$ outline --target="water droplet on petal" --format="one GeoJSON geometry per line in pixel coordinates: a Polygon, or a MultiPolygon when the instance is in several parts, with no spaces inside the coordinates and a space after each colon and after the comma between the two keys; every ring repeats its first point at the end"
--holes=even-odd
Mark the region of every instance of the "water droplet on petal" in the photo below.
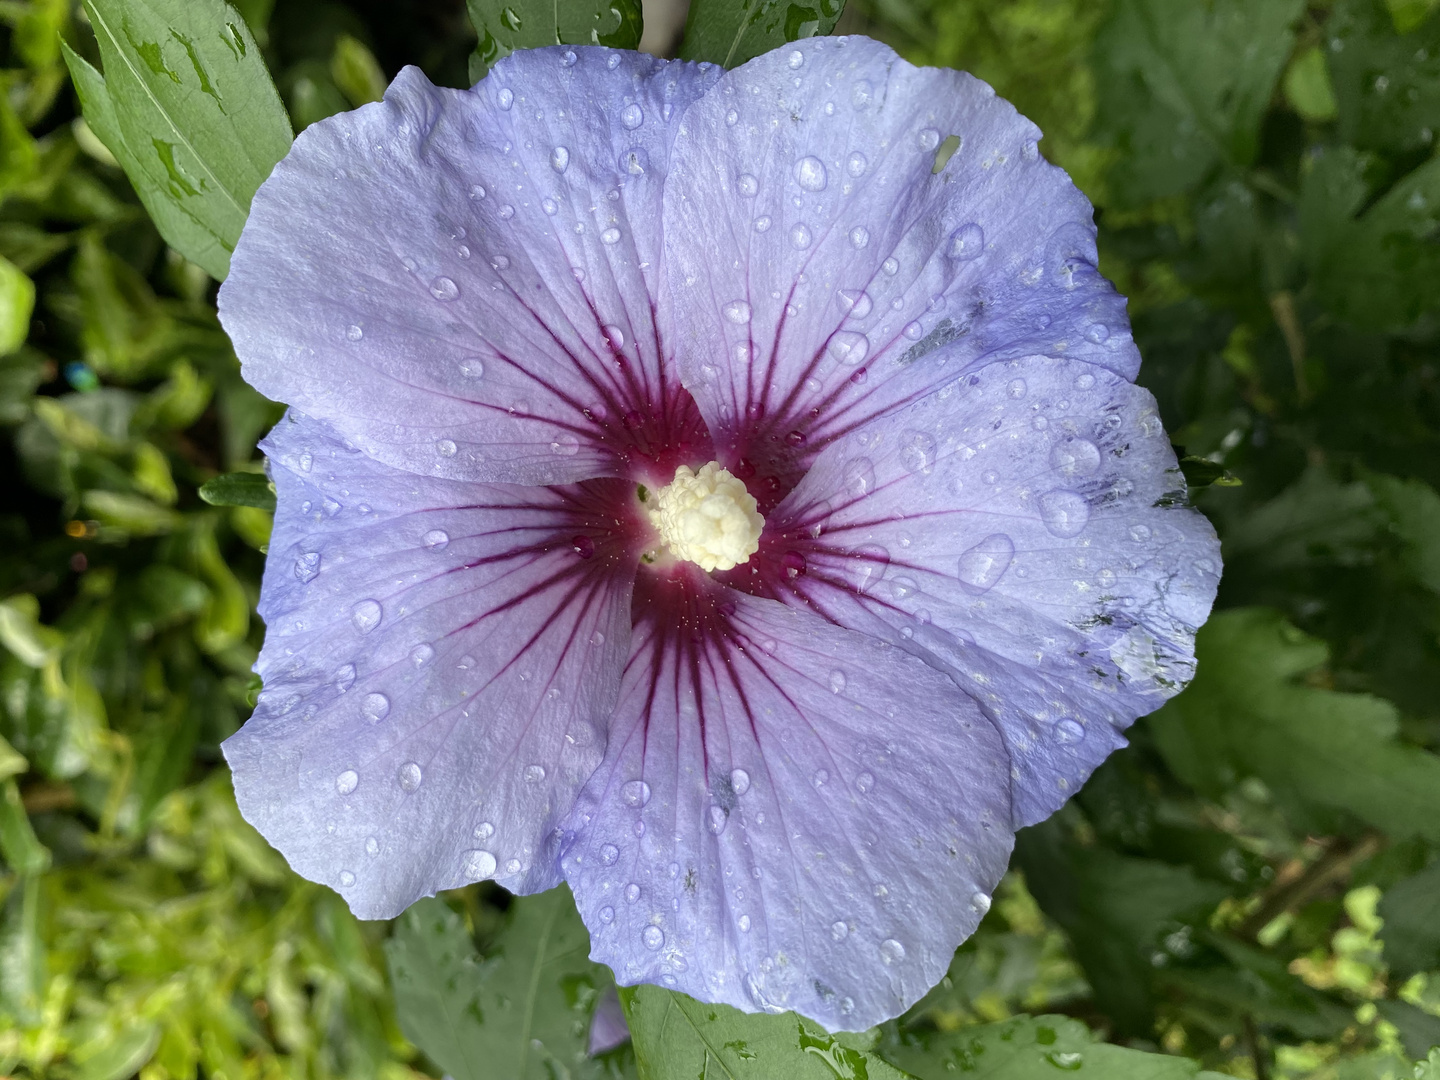
{"type": "Polygon", "coordinates": [[[498,91],[497,98],[498,103],[502,109],[507,110],[512,107],[514,99],[513,91],[508,88],[503,88],[498,91]]]}
{"type": "Polygon", "coordinates": [[[390,702],[387,696],[381,693],[376,692],[366,695],[362,705],[362,711],[367,718],[373,722],[377,722],[385,718],[390,710],[390,702]]]}
{"type": "Polygon", "coordinates": [[[831,672],[829,676],[829,686],[833,694],[839,694],[844,690],[847,684],[847,680],[844,672],[837,669],[831,672]]]}
{"type": "Polygon", "coordinates": [[[1070,438],[1058,442],[1051,451],[1050,460],[1051,466],[1066,477],[1078,477],[1089,476],[1099,469],[1101,462],[1101,454],[1099,449],[1093,442],[1080,438],[1070,438]]]}
{"type": "Polygon", "coordinates": [[[552,168],[558,173],[562,173],[567,169],[570,158],[570,154],[568,148],[562,145],[553,148],[550,157],[550,163],[552,168]]]}
{"type": "Polygon", "coordinates": [[[477,201],[486,198],[486,189],[481,185],[472,185],[469,194],[470,198],[477,201]]]}
{"type": "Polygon", "coordinates": [[[1007,395],[1013,399],[1018,399],[1024,397],[1028,388],[1025,380],[1017,378],[1011,381],[1007,387],[1007,395]]]}
{"type": "Polygon", "coordinates": [[[578,439],[572,435],[566,434],[559,437],[551,442],[550,446],[551,452],[559,456],[573,456],[578,453],[579,445],[578,439]]]}
{"type": "Polygon", "coordinates": [[[407,792],[413,792],[419,788],[423,778],[422,770],[418,763],[411,761],[402,765],[398,772],[398,781],[402,789],[407,792]]]}
{"type": "Polygon", "coordinates": [[[858,110],[863,110],[868,107],[871,102],[873,94],[873,87],[868,80],[860,79],[853,85],[851,96],[852,106],[858,110]]]}
{"type": "Polygon", "coordinates": [[[641,887],[636,883],[633,882],[626,885],[624,892],[624,896],[627,902],[632,904],[638,901],[641,895],[641,887]]]}
{"type": "Polygon", "coordinates": [[[644,110],[639,104],[631,103],[623,108],[620,117],[622,125],[628,130],[633,130],[639,127],[644,121],[644,110]]]}
{"type": "Polygon", "coordinates": [[[432,295],[438,300],[445,302],[456,300],[460,293],[459,288],[453,280],[444,276],[434,278],[429,287],[432,295]]]}
{"type": "Polygon", "coordinates": [[[353,625],[362,633],[369,633],[379,626],[383,616],[383,609],[379,602],[372,599],[366,599],[357,603],[352,607],[351,618],[353,625]]]}
{"type": "Polygon", "coordinates": [[[601,242],[608,245],[613,245],[619,241],[621,237],[620,229],[611,227],[604,230],[600,235],[601,242]]]}
{"type": "Polygon", "coordinates": [[[874,544],[864,544],[854,550],[848,568],[850,576],[858,592],[865,593],[883,578],[889,566],[890,560],[890,553],[885,547],[874,544]]]}
{"type": "Polygon", "coordinates": [[[751,779],[748,773],[744,769],[736,768],[731,771],[730,778],[731,787],[735,795],[742,796],[750,789],[751,779]]]}
{"type": "Polygon", "coordinates": [[[837,294],[850,317],[863,320],[873,309],[873,302],[868,293],[862,290],[840,290],[837,294]]]}
{"type": "Polygon", "coordinates": [[[544,779],[546,774],[545,768],[538,764],[526,765],[522,775],[525,782],[532,784],[538,783],[544,779]]]}
{"type": "Polygon", "coordinates": [[[970,899],[971,906],[982,915],[988,912],[991,906],[991,897],[987,894],[983,892],[975,892],[970,899]]]}
{"type": "Polygon", "coordinates": [[[1130,527],[1128,531],[1131,538],[1137,542],[1145,542],[1151,537],[1151,530],[1147,525],[1141,524],[1137,524],[1130,527]]]}
{"type": "Polygon", "coordinates": [[[803,223],[797,223],[790,231],[789,237],[792,247],[802,251],[811,245],[813,238],[811,231],[808,226],[803,223]]]}
{"type": "Polygon", "coordinates": [[[923,432],[913,431],[901,436],[902,442],[900,453],[900,460],[907,470],[914,472],[924,471],[932,468],[936,460],[936,444],[934,438],[923,432]]]}
{"type": "Polygon", "coordinates": [[[488,822],[482,822],[473,830],[473,834],[476,839],[483,841],[494,835],[495,831],[493,824],[488,822]]]}
{"type": "Polygon", "coordinates": [[[1042,522],[1051,533],[1062,538],[1074,537],[1083,531],[1088,521],[1089,507],[1084,498],[1074,491],[1061,490],[1049,492],[1040,498],[1040,509],[1042,522]]]}
{"type": "Polygon", "coordinates": [[[1073,718],[1063,718],[1055,725],[1054,734],[1056,741],[1067,745],[1083,741],[1085,733],[1083,726],[1073,718]]]}
{"type": "Polygon", "coordinates": [[[1085,337],[1093,343],[1099,344],[1104,342],[1110,337],[1110,329],[1106,324],[1097,322],[1089,326],[1085,332],[1085,337]]]}
{"type": "Polygon", "coordinates": [[[946,250],[948,256],[957,261],[966,262],[974,260],[982,254],[985,241],[983,229],[976,223],[971,222],[961,226],[951,234],[946,250]]]}
{"type": "Polygon", "coordinates": [[[504,204],[499,208],[498,215],[503,220],[509,220],[513,218],[515,213],[514,207],[509,204],[504,204]]]}
{"type": "Polygon", "coordinates": [[[845,488],[857,496],[863,496],[874,490],[876,480],[873,464],[869,458],[857,457],[847,462],[842,469],[842,481],[845,488]]]}
{"type": "Polygon", "coordinates": [[[619,850],[616,845],[607,843],[602,846],[600,850],[600,857],[601,861],[604,866],[611,866],[618,860],[619,854],[619,850]]]}
{"type": "Polygon", "coordinates": [[[918,134],[916,140],[917,145],[922,152],[932,152],[937,148],[941,140],[939,130],[932,128],[924,128],[918,134]]]}
{"type": "Polygon", "coordinates": [[[347,331],[347,338],[351,341],[360,341],[363,337],[363,329],[358,325],[351,325],[347,331]]]}
{"type": "Polygon", "coordinates": [[[841,941],[848,937],[849,931],[848,924],[842,920],[838,920],[833,923],[830,928],[832,939],[837,942],[841,941]]]}
{"type": "Polygon", "coordinates": [[[861,226],[853,227],[848,235],[852,246],[858,250],[866,247],[869,241],[869,234],[867,229],[861,226]]]}
{"type": "Polygon", "coordinates": [[[652,925],[645,928],[642,933],[642,940],[645,946],[652,951],[660,949],[664,943],[665,936],[662,930],[658,927],[652,925]]]}
{"type": "Polygon", "coordinates": [[[729,812],[719,805],[711,805],[708,810],[708,817],[707,826],[710,832],[717,835],[723,832],[728,821],[729,812]]]}
{"type": "Polygon", "coordinates": [[[353,792],[358,785],[358,773],[354,770],[345,770],[338,775],[335,782],[337,792],[341,795],[347,795],[353,792]]]}
{"type": "Polygon", "coordinates": [[[753,226],[754,231],[758,233],[764,233],[770,228],[772,221],[768,215],[763,215],[754,219],[753,226]]]}
{"type": "Polygon", "coordinates": [[[1087,390],[1093,387],[1095,383],[1095,376],[1087,372],[1078,376],[1075,381],[1075,386],[1081,390],[1087,390]]]}
{"type": "Polygon", "coordinates": [[[427,532],[422,539],[423,546],[429,551],[436,552],[443,551],[450,541],[449,533],[440,529],[435,529],[427,532]]]}
{"type": "Polygon", "coordinates": [[[477,357],[468,357],[460,361],[459,368],[462,375],[468,378],[478,379],[484,376],[485,368],[482,358],[477,357]]]}
{"type": "Polygon", "coordinates": [[[1007,534],[995,533],[985,538],[962,554],[958,561],[958,575],[964,588],[973,594],[984,593],[996,585],[1009,567],[1015,552],[1014,543],[1007,534]]]}
{"type": "Polygon", "coordinates": [[[490,877],[496,870],[497,862],[493,854],[485,850],[476,849],[468,851],[463,854],[463,873],[469,880],[482,880],[490,877]]]}
{"type": "Polygon", "coordinates": [[[741,914],[737,920],[737,925],[741,932],[746,933],[750,931],[752,923],[750,916],[747,914],[741,914]]]}
{"type": "Polygon", "coordinates": [[[317,552],[306,552],[297,557],[294,564],[294,575],[303,583],[309,583],[320,573],[321,555],[317,552]]]}
{"type": "Polygon", "coordinates": [[[601,908],[598,914],[602,923],[609,924],[614,921],[615,913],[613,907],[607,906],[601,908]]]}
{"type": "Polygon", "coordinates": [[[739,116],[738,111],[732,108],[726,113],[725,120],[727,126],[733,126],[738,122],[739,116]]]}
{"type": "Polygon", "coordinates": [[[504,869],[506,873],[510,875],[518,874],[522,870],[522,865],[519,859],[512,858],[506,862],[504,869]]]}
{"type": "Polygon", "coordinates": [[[860,365],[868,354],[870,342],[867,336],[858,332],[841,330],[832,335],[827,347],[828,354],[839,362],[848,366],[860,365]]]}
{"type": "Polygon", "coordinates": [[[436,450],[439,455],[443,457],[453,457],[458,451],[458,446],[453,440],[447,439],[443,439],[436,442],[436,450]]]}
{"type": "Polygon", "coordinates": [[[865,154],[856,150],[848,156],[846,167],[850,176],[857,178],[864,174],[868,167],[868,160],[865,154]]]}
{"type": "Polygon", "coordinates": [[[875,782],[875,778],[873,774],[867,771],[862,771],[856,778],[855,785],[858,791],[862,794],[867,794],[873,789],[875,782]]]}
{"type": "Polygon", "coordinates": [[[620,792],[622,801],[627,805],[633,807],[642,807],[647,804],[651,796],[649,784],[642,780],[633,780],[622,784],[620,792]]]}
{"type": "Polygon", "coordinates": [[[339,876],[341,886],[347,888],[353,886],[356,880],[356,876],[352,871],[346,870],[342,870],[339,876]]]}
{"type": "Polygon", "coordinates": [[[791,52],[787,59],[787,64],[792,70],[799,69],[804,63],[805,60],[804,53],[797,49],[791,52]]]}
{"type": "Polygon", "coordinates": [[[795,171],[796,181],[803,190],[814,192],[819,192],[826,188],[828,181],[827,171],[824,163],[814,156],[806,156],[799,159],[796,165],[795,171]]]}
{"type": "Polygon", "coordinates": [[[758,181],[756,177],[748,173],[739,175],[737,183],[737,189],[740,195],[746,198],[753,198],[758,192],[758,181]]]}
{"type": "Polygon", "coordinates": [[[820,769],[815,772],[812,778],[813,785],[817,788],[823,787],[828,782],[830,777],[828,771],[824,769],[820,769]]]}
{"type": "Polygon", "coordinates": [[[379,855],[380,847],[378,840],[375,836],[368,836],[365,841],[365,850],[368,856],[373,858],[379,855]]]}
{"type": "Polygon", "coordinates": [[[742,300],[735,300],[725,305],[723,310],[726,319],[735,324],[740,325],[749,323],[752,317],[752,309],[750,304],[742,300]]]}
{"type": "Polygon", "coordinates": [[[920,340],[924,335],[924,330],[922,324],[917,321],[908,323],[903,329],[902,334],[908,339],[914,341],[920,340]]]}
{"type": "Polygon", "coordinates": [[[541,207],[545,214],[552,216],[558,212],[559,205],[554,199],[547,197],[542,200],[541,207]]]}
{"type": "Polygon", "coordinates": [[[357,674],[355,664],[348,663],[338,668],[334,675],[334,682],[337,689],[340,693],[345,693],[354,684],[357,674]]]}
{"type": "Polygon", "coordinates": [[[900,266],[899,262],[893,257],[887,257],[882,264],[882,270],[888,275],[893,276],[898,273],[900,266]]]}
{"type": "Polygon", "coordinates": [[[882,959],[887,965],[897,963],[905,959],[906,951],[903,945],[895,939],[886,939],[880,943],[880,951],[882,959]]]}

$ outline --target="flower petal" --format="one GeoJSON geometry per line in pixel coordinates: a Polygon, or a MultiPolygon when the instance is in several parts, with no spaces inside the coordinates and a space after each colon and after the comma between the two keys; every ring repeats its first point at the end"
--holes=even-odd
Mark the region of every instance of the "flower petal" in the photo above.
{"type": "Polygon", "coordinates": [[[559,880],[548,837],[603,754],[605,722],[615,700],[628,643],[632,563],[596,508],[612,480],[554,489],[463,483],[401,474],[344,445],[324,425],[291,412],[266,442],[279,502],[259,607],[269,627],[257,669],[265,684],[253,717],[224,745],[242,812],[302,875],[336,887],[362,918],[390,917],[423,895],[491,876],[518,893],[548,888],[559,880]]]}
{"type": "Polygon", "coordinates": [[[861,38],[817,38],[766,54],[729,73],[689,111],[677,141],[665,201],[665,234],[674,291],[675,339],[683,372],[728,462],[746,457],[760,474],[793,479],[826,444],[874,418],[931,392],[980,362],[1037,353],[1080,358],[1132,378],[1140,362],[1124,316],[1124,301],[1098,273],[1090,204],[1062,172],[1037,154],[1040,131],[978,79],[952,70],[913,67],[881,44],[861,38]],[[944,168],[935,167],[950,134],[962,140],[944,168]]]}
{"type": "Polygon", "coordinates": [[[324,420],[375,458],[418,474],[546,485],[617,473],[621,459],[657,443],[705,436],[693,404],[662,393],[667,377],[653,312],[660,271],[660,206],[671,141],[686,105],[715,80],[716,69],[612,50],[555,48],[518,53],[496,64],[489,77],[470,92],[435,87],[414,67],[401,72],[382,101],[308,127],[257,194],[220,297],[220,314],[250,382],[266,394],[324,420]]]}
{"type": "Polygon", "coordinates": [[[1194,673],[1193,636],[1214,602],[1220,559],[1214,530],[1202,515],[1185,505],[1183,482],[1150,393],[1101,368],[1070,360],[1035,357],[984,367],[945,391],[873,424],[828,449],[767,524],[769,543],[795,545],[806,567],[804,575],[768,585],[770,593],[816,609],[839,624],[886,637],[936,663],[973,697],[1002,730],[1014,767],[1014,822],[1020,828],[1056,811],[1112,749],[1124,743],[1119,732],[1179,691],[1194,673]]]}
{"type": "Polygon", "coordinates": [[[901,1012],[943,976],[957,944],[974,930],[1006,865],[1011,845],[1008,768],[1002,743],[976,706],[939,672],[903,652],[771,601],[711,586],[675,634],[663,620],[641,620],[612,725],[606,758],[577,801],[561,863],[592,936],[593,958],[611,965],[620,983],[655,982],[748,1011],[794,1009],[834,1029],[863,1029],[901,1012]],[[709,613],[715,633],[692,638],[709,613]]]}

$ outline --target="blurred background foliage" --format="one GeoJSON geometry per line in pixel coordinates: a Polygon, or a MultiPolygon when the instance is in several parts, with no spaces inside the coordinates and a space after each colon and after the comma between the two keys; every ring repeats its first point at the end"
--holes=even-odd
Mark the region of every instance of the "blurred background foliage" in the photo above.
{"type": "MultiPolygon", "coordinates": [[[[1149,386],[1226,552],[1218,614],[1201,634],[1198,682],[1134,734],[1059,816],[1026,832],[992,911],[937,989],[879,1037],[899,1055],[1023,1013],[1064,1014],[1117,1044],[1197,1058],[1206,1068],[1253,1079],[1440,1076],[1440,1060],[1411,1072],[1440,1038],[1440,178],[1440,4],[1419,0],[853,0],[836,30],[884,38],[915,62],[964,67],[990,82],[1046,131],[1042,147],[1096,202],[1103,270],[1126,292],[1149,386]]],[[[415,1005],[428,942],[458,981],[473,975],[453,950],[489,952],[522,922],[496,889],[472,888],[393,926],[355,921],[333,892],[299,880],[237,814],[217,745],[244,720],[259,688],[250,670],[263,631],[253,613],[270,519],[262,507],[212,507],[197,490],[217,474],[263,470],[253,446],[280,411],[246,386],[214,313],[214,281],[163,244],[110,153],[80,117],[59,41],[98,66],[95,35],[72,0],[0,0],[0,452],[7,481],[0,534],[0,1075],[108,1080],[208,1077],[406,1077],[439,1072],[402,1034],[385,942],[403,1007],[415,1005]]],[[[266,57],[295,128],[377,98],[400,65],[416,62],[438,83],[466,85],[477,41],[463,0],[236,0],[266,57]]],[[[1014,1029],[985,1028],[950,1060],[961,1064],[1014,1029]]],[[[623,1049],[592,1075],[633,1075],[623,1049]]],[[[1050,1067],[1079,1069],[1080,1053],[1048,1051],[1050,1067]]],[[[603,987],[585,980],[579,1003],[589,1010],[603,987]]]]}

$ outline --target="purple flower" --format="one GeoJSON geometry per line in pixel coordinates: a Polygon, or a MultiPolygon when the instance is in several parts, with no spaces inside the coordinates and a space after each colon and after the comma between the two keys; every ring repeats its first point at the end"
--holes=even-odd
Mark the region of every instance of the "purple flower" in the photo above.
{"type": "Polygon", "coordinates": [[[1139,361],[1120,298],[1097,272],[1090,204],[1035,149],[1040,132],[970,75],[912,67],[872,40],[829,38],[786,47],[730,72],[597,48],[517,52],[471,92],[439,89],[408,68],[379,103],[310,127],[259,192],[219,302],[249,381],[292,409],[265,444],[280,500],[259,609],[268,624],[257,713],[226,746],[242,810],[304,875],[337,888],[361,917],[391,917],[420,896],[488,877],[522,894],[569,882],[600,959],[625,983],[652,981],[748,1010],[793,1008],[833,1028],[860,1029],[898,1013],[934,984],[986,910],[1018,828],[1051,814],[1122,740],[1121,730],[1176,692],[1193,672],[1192,637],[1214,598],[1219,553],[1210,525],[1190,509],[1151,395],[1132,384],[1139,361]]]}

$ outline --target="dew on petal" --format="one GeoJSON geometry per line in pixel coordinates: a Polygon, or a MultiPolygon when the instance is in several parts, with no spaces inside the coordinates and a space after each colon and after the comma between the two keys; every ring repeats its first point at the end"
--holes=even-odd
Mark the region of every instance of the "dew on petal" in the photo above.
{"type": "Polygon", "coordinates": [[[402,765],[397,773],[399,783],[402,789],[407,792],[413,792],[420,787],[423,777],[422,770],[418,763],[411,761],[402,765]]]}
{"type": "Polygon", "coordinates": [[[873,300],[865,290],[839,290],[837,294],[843,307],[852,318],[863,319],[870,313],[873,307],[873,300]]]}
{"type": "Polygon", "coordinates": [[[808,226],[803,223],[797,223],[790,231],[789,237],[791,246],[799,250],[807,249],[813,241],[813,236],[808,226]]]}
{"type": "Polygon", "coordinates": [[[842,481],[846,489],[858,496],[863,496],[874,490],[876,479],[873,463],[868,457],[859,457],[849,460],[842,468],[842,481]]]}
{"type": "Polygon", "coordinates": [[[830,930],[832,939],[837,942],[842,941],[849,936],[849,926],[844,920],[837,920],[831,924],[830,930]]]}
{"type": "Polygon", "coordinates": [[[439,455],[443,457],[454,457],[458,451],[458,446],[453,440],[447,439],[442,439],[436,442],[436,450],[439,455]]]}
{"type": "Polygon", "coordinates": [[[726,304],[723,310],[726,319],[734,324],[741,325],[749,323],[752,317],[752,309],[750,304],[743,300],[736,300],[726,304]]]}
{"type": "Polygon", "coordinates": [[[642,807],[650,801],[651,791],[649,784],[642,780],[633,780],[622,784],[620,792],[622,801],[627,805],[633,807],[642,807]]]}
{"type": "Polygon", "coordinates": [[[836,669],[831,672],[829,676],[828,682],[832,693],[837,695],[845,689],[847,684],[847,679],[843,671],[836,669]]]}
{"type": "Polygon", "coordinates": [[[391,705],[388,697],[382,693],[374,692],[367,695],[362,704],[362,713],[373,722],[377,722],[383,719],[388,715],[391,705]]]}
{"type": "Polygon", "coordinates": [[[924,335],[924,330],[922,325],[918,320],[907,324],[902,330],[902,334],[908,339],[914,341],[920,340],[924,335]]]}
{"type": "Polygon", "coordinates": [[[1063,718],[1054,726],[1054,736],[1057,742],[1064,744],[1072,744],[1084,740],[1084,728],[1080,723],[1071,718],[1063,718]]]}
{"type": "Polygon", "coordinates": [[[437,552],[444,550],[450,542],[450,536],[445,530],[435,529],[425,532],[421,542],[427,551],[437,552]]]}
{"type": "Polygon", "coordinates": [[[423,667],[431,661],[436,653],[433,646],[427,643],[422,643],[415,646],[410,653],[410,658],[413,665],[418,668],[423,667]]]}
{"type": "Polygon", "coordinates": [[[900,266],[899,262],[892,256],[885,259],[882,264],[882,269],[888,276],[893,276],[898,273],[900,266]]]}
{"type": "Polygon", "coordinates": [[[573,456],[578,453],[579,445],[578,439],[574,435],[565,434],[552,441],[550,445],[551,452],[559,456],[573,456]]]}
{"type": "Polygon", "coordinates": [[[370,633],[380,625],[383,617],[383,609],[380,603],[373,599],[365,599],[356,603],[351,609],[351,622],[362,633],[370,633]]]}
{"type": "Polygon", "coordinates": [[[319,575],[321,564],[321,555],[317,552],[306,552],[297,557],[294,564],[294,573],[297,579],[307,584],[319,575]]]}
{"type": "Polygon", "coordinates": [[[963,262],[972,261],[982,254],[985,241],[984,231],[978,224],[972,222],[961,226],[951,234],[945,253],[952,259],[963,262]]]}
{"type": "Polygon", "coordinates": [[[615,913],[613,907],[606,905],[599,910],[598,915],[602,923],[609,924],[614,921],[615,913]]]}
{"type": "Polygon", "coordinates": [[[730,779],[731,787],[735,795],[742,796],[749,791],[751,784],[751,779],[747,771],[741,768],[731,770],[730,779]]]}
{"type": "Polygon", "coordinates": [[[546,770],[542,765],[536,764],[530,764],[525,767],[522,774],[525,782],[530,784],[534,784],[538,783],[544,779],[546,775],[546,770]]]}
{"type": "Polygon", "coordinates": [[[334,675],[334,683],[339,693],[345,693],[355,682],[357,675],[356,666],[352,663],[348,663],[338,667],[334,675]]]}
{"type": "Polygon", "coordinates": [[[793,70],[799,69],[804,64],[805,58],[803,52],[798,49],[791,51],[787,58],[787,66],[793,70]]]}
{"type": "Polygon", "coordinates": [[[958,575],[963,587],[972,594],[984,593],[996,585],[1009,567],[1015,552],[1014,543],[1007,534],[995,533],[985,538],[962,554],[958,561],[958,575]]]}
{"type": "Polygon", "coordinates": [[[508,110],[512,107],[514,100],[514,96],[513,91],[508,88],[503,88],[498,91],[497,98],[498,103],[503,110],[508,110]]]}
{"type": "Polygon", "coordinates": [[[850,244],[857,249],[862,249],[867,246],[870,238],[868,230],[862,226],[857,226],[852,228],[849,234],[850,244]]]}
{"type": "Polygon", "coordinates": [[[739,175],[737,183],[737,189],[742,196],[746,198],[753,198],[758,192],[758,181],[756,177],[748,173],[739,175]]]}
{"type": "Polygon", "coordinates": [[[916,143],[921,152],[932,152],[939,146],[941,139],[940,131],[933,128],[925,128],[920,131],[916,138],[916,143]]]}
{"type": "Polygon", "coordinates": [[[619,850],[616,845],[607,843],[602,846],[600,850],[600,858],[603,865],[607,866],[611,866],[618,860],[619,854],[619,850]]]}
{"type": "Polygon", "coordinates": [[[856,778],[855,783],[856,789],[862,794],[867,794],[873,789],[875,782],[874,774],[867,771],[862,771],[856,778]]]}
{"type": "Polygon", "coordinates": [[[741,914],[737,920],[737,925],[741,932],[746,933],[750,931],[752,923],[750,916],[747,914],[741,914]]]}
{"type": "Polygon", "coordinates": [[[632,904],[639,901],[641,894],[641,887],[636,883],[632,882],[627,884],[624,890],[624,896],[627,902],[632,904]]]}
{"type": "Polygon", "coordinates": [[[491,852],[480,849],[476,849],[465,852],[463,858],[463,872],[466,877],[472,880],[480,880],[488,878],[494,874],[497,866],[497,860],[491,852]]]}
{"type": "Polygon", "coordinates": [[[459,286],[449,277],[441,276],[434,279],[429,287],[431,294],[438,300],[445,302],[454,301],[460,294],[459,286]]]}
{"type": "Polygon", "coordinates": [[[478,357],[468,357],[460,361],[459,368],[461,374],[467,378],[478,379],[484,377],[485,367],[483,360],[478,357]]]}
{"type": "Polygon", "coordinates": [[[837,332],[831,337],[827,347],[828,354],[843,365],[854,366],[860,364],[869,353],[870,342],[867,336],[859,332],[842,330],[837,332]]]}
{"type": "Polygon", "coordinates": [[[552,168],[558,173],[562,173],[567,170],[570,159],[570,153],[567,147],[561,145],[553,148],[550,155],[550,163],[552,168]]]}
{"type": "Polygon", "coordinates": [[[601,232],[600,237],[603,244],[612,245],[619,241],[621,237],[620,229],[614,227],[610,227],[601,232]]]}
{"type": "Polygon", "coordinates": [[[1151,530],[1147,525],[1141,524],[1131,525],[1128,531],[1131,539],[1137,542],[1146,542],[1151,536],[1151,530]]]}
{"type": "Polygon", "coordinates": [[[372,858],[377,857],[381,848],[378,839],[372,835],[367,837],[364,844],[367,855],[372,858]]]}
{"type": "Polygon", "coordinates": [[[360,341],[363,337],[363,329],[358,325],[350,325],[347,331],[347,338],[351,341],[360,341]]]}
{"type": "Polygon", "coordinates": [[[347,888],[353,886],[356,880],[356,876],[351,870],[342,870],[339,876],[341,886],[347,888]]]}
{"type": "Polygon", "coordinates": [[[636,176],[644,174],[649,167],[648,154],[643,147],[633,147],[622,154],[619,160],[620,170],[628,175],[636,176]]]}
{"type": "Polygon", "coordinates": [[[642,940],[645,946],[652,951],[661,948],[665,940],[665,936],[663,932],[659,927],[651,925],[646,927],[642,933],[642,940]]]}
{"type": "Polygon", "coordinates": [[[854,151],[847,157],[846,168],[850,176],[858,178],[866,172],[869,163],[865,154],[859,151],[854,151]]]}
{"type": "Polygon", "coordinates": [[[1051,466],[1066,477],[1082,477],[1091,475],[1099,469],[1101,462],[1101,454],[1099,449],[1094,443],[1082,438],[1070,438],[1057,443],[1052,449],[1050,459],[1051,466]]]}
{"type": "Polygon", "coordinates": [[[796,163],[795,174],[797,183],[804,190],[812,192],[819,192],[826,188],[828,181],[827,171],[824,163],[814,156],[804,156],[796,163]]]}
{"type": "Polygon", "coordinates": [[[906,951],[903,945],[898,941],[892,938],[883,940],[880,945],[881,958],[888,965],[899,963],[905,959],[906,951]]]}
{"type": "Polygon", "coordinates": [[[990,896],[983,892],[976,892],[971,896],[970,901],[972,908],[982,915],[982,916],[989,911],[992,902],[990,896]]]}
{"type": "Polygon", "coordinates": [[[623,108],[620,115],[622,125],[628,130],[633,130],[641,126],[644,120],[644,110],[639,104],[631,103],[623,108]]]}
{"type": "Polygon", "coordinates": [[[353,792],[358,785],[358,773],[354,770],[348,769],[341,772],[336,778],[335,785],[337,792],[341,795],[347,795],[353,792]]]}
{"type": "Polygon", "coordinates": [[[1061,490],[1049,492],[1040,498],[1041,519],[1048,530],[1057,537],[1069,538],[1077,535],[1084,530],[1089,518],[1089,507],[1085,499],[1074,491],[1061,490]]]}
{"type": "Polygon", "coordinates": [[[712,834],[718,835],[724,831],[728,820],[729,812],[719,805],[711,805],[708,810],[707,819],[707,827],[712,834]]]}
{"type": "Polygon", "coordinates": [[[495,829],[492,823],[487,821],[481,823],[474,828],[473,834],[476,839],[483,841],[494,835],[495,829]]]}
{"type": "Polygon", "coordinates": [[[769,230],[773,220],[766,214],[756,218],[752,224],[754,231],[758,233],[763,233],[769,230]]]}

